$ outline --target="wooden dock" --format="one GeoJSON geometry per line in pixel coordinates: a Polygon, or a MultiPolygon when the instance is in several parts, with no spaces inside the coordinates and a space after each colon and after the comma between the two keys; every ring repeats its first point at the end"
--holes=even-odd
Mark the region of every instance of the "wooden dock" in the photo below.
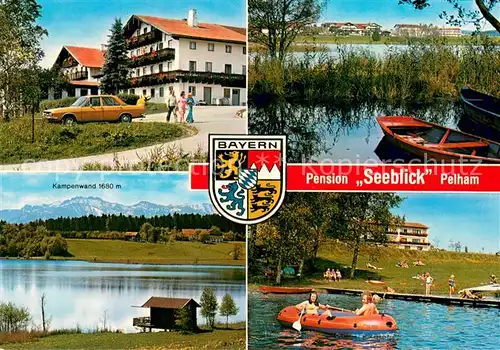
{"type": "MultiPolygon", "coordinates": [[[[436,296],[431,295],[429,296],[417,294],[389,293],[380,292],[376,291],[372,291],[372,293],[377,294],[382,297],[384,294],[386,299],[393,299],[409,301],[433,303],[447,305],[466,306],[492,308],[500,308],[500,300],[484,299],[467,299],[454,297],[436,296]]],[[[330,294],[356,295],[357,296],[362,294],[364,290],[333,288],[323,288],[330,294]]]]}

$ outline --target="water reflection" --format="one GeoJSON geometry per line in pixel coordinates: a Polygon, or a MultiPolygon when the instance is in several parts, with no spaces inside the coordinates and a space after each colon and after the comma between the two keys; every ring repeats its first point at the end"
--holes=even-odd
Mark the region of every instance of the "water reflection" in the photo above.
{"type": "MultiPolygon", "coordinates": [[[[226,293],[231,294],[240,310],[239,315],[231,319],[235,321],[244,321],[246,305],[245,269],[240,267],[200,266],[160,266],[92,263],[73,261],[0,260],[0,300],[12,302],[27,307],[32,315],[35,324],[40,324],[40,295],[45,292],[47,299],[47,312],[52,318],[51,328],[74,327],[78,325],[85,329],[98,327],[106,310],[108,324],[115,329],[122,329],[127,332],[133,332],[132,317],[147,316],[148,310],[131,307],[141,305],[152,296],[194,298],[199,301],[204,287],[213,287],[219,302],[226,293]]],[[[203,320],[199,315],[199,323],[203,320]]]]}
{"type": "Polygon", "coordinates": [[[461,104],[444,101],[438,101],[431,105],[424,104],[400,105],[376,104],[344,105],[331,104],[318,106],[288,103],[283,100],[264,104],[254,104],[250,106],[249,132],[255,134],[283,134],[288,136],[288,142],[287,157],[289,162],[378,163],[384,162],[419,163],[419,159],[389,144],[376,120],[377,116],[398,115],[411,115],[424,120],[494,140],[500,140],[499,134],[483,125],[475,124],[465,113],[461,104]]]}

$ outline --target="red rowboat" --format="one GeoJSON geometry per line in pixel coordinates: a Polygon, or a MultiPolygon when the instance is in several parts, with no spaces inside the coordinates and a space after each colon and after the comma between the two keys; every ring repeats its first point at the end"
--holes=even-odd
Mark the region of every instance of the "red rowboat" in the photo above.
{"type": "Polygon", "coordinates": [[[382,117],[378,117],[377,121],[389,141],[398,147],[422,159],[427,160],[431,159],[448,163],[460,161],[460,162],[491,163],[500,164],[500,143],[485,139],[480,137],[455,130],[409,116],[386,116],[382,117]]]}
{"type": "Polygon", "coordinates": [[[371,284],[374,285],[386,285],[386,282],[381,281],[377,280],[367,280],[366,282],[371,284]]]}
{"type": "Polygon", "coordinates": [[[312,292],[312,288],[304,288],[284,287],[263,286],[260,286],[260,288],[261,292],[265,293],[284,294],[304,294],[312,292]]]}

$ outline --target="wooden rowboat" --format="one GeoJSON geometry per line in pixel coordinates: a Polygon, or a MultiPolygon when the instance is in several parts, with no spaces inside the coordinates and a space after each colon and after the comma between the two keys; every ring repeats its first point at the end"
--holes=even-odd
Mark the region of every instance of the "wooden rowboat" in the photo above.
{"type": "Polygon", "coordinates": [[[265,293],[282,294],[304,294],[309,293],[314,289],[310,288],[304,288],[284,287],[263,286],[260,286],[260,288],[261,292],[265,293]]]}
{"type": "Polygon", "coordinates": [[[373,285],[377,285],[381,286],[382,285],[386,285],[386,282],[381,281],[377,280],[367,280],[366,282],[373,285]]]}
{"type": "Polygon", "coordinates": [[[470,134],[455,130],[433,123],[421,120],[411,116],[384,116],[377,118],[377,121],[390,142],[402,149],[426,161],[431,160],[442,161],[446,163],[460,162],[469,163],[489,163],[500,164],[500,143],[499,143],[470,134]]]}
{"type": "Polygon", "coordinates": [[[467,115],[472,119],[478,123],[494,129],[500,132],[500,99],[466,87],[461,89],[460,96],[465,108],[467,115]]]}

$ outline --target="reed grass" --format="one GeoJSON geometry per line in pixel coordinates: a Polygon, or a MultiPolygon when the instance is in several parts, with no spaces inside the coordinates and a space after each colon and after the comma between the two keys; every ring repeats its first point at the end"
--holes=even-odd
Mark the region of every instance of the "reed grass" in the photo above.
{"type": "Polygon", "coordinates": [[[442,38],[432,38],[425,40],[409,40],[406,46],[393,47],[388,45],[383,56],[379,56],[369,50],[348,45],[338,45],[335,53],[307,52],[299,57],[291,55],[283,61],[272,59],[261,53],[255,53],[251,59],[249,73],[249,89],[250,101],[271,101],[274,97],[296,102],[330,103],[341,102],[349,104],[363,102],[412,103],[417,102],[429,103],[438,99],[457,100],[460,89],[465,85],[493,95],[500,95],[500,47],[487,37],[469,39],[466,44],[459,46],[448,45],[442,38]]]}

